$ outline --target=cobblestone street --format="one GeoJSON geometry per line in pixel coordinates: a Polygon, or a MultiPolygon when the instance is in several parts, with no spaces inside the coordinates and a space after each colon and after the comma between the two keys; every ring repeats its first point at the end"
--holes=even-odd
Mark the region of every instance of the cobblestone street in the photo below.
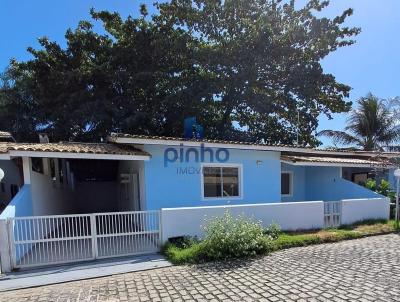
{"type": "Polygon", "coordinates": [[[95,279],[0,293],[0,300],[5,302],[18,301],[400,301],[400,236],[392,234],[330,244],[288,249],[251,261],[240,261],[192,266],[179,266],[118,275],[95,279]]]}

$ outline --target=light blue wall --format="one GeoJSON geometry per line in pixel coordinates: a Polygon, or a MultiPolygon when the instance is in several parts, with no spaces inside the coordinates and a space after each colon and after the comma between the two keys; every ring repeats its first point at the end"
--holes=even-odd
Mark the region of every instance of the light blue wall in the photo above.
{"type": "Polygon", "coordinates": [[[341,178],[341,171],[340,167],[306,167],[306,196],[307,200],[322,200],[327,201],[334,200],[364,198],[369,198],[380,197],[380,195],[359,185],[341,178]]]}
{"type": "Polygon", "coordinates": [[[20,217],[31,216],[33,215],[32,198],[31,190],[31,186],[25,183],[19,191],[9,204],[0,215],[0,219],[3,219],[15,217],[20,217]]]}
{"type": "Polygon", "coordinates": [[[288,197],[282,197],[282,201],[306,201],[321,200],[326,201],[357,198],[370,198],[379,197],[379,195],[363,187],[341,178],[341,171],[340,167],[322,167],[300,166],[289,165],[282,162],[282,171],[291,171],[293,174],[293,195],[288,197]]]}
{"type": "Polygon", "coordinates": [[[336,200],[334,196],[335,192],[333,192],[332,188],[341,177],[341,172],[340,167],[305,167],[306,185],[306,196],[305,196],[307,200],[336,200]]]}
{"type": "MultiPolygon", "coordinates": [[[[144,150],[151,154],[151,159],[145,162],[145,183],[146,209],[150,210],[155,209],[175,207],[220,205],[231,204],[244,204],[274,202],[280,202],[281,198],[280,193],[280,156],[279,152],[270,152],[229,149],[229,160],[225,163],[238,164],[242,164],[243,186],[243,195],[242,199],[216,200],[202,200],[201,187],[201,162],[194,162],[194,156],[191,156],[189,162],[183,162],[169,163],[167,167],[164,166],[164,152],[167,146],[147,145],[144,150]],[[178,173],[187,167],[188,174],[184,174],[178,173]]],[[[208,154],[205,159],[205,162],[209,162],[208,154]]],[[[177,146],[178,153],[181,147],[177,146]]],[[[213,148],[214,154],[217,149],[213,148]]]]}
{"type": "Polygon", "coordinates": [[[305,167],[303,166],[298,166],[290,165],[283,163],[282,164],[282,171],[287,171],[292,172],[293,178],[293,183],[292,196],[282,196],[282,201],[286,202],[301,201],[306,201],[306,182],[305,167]]]}

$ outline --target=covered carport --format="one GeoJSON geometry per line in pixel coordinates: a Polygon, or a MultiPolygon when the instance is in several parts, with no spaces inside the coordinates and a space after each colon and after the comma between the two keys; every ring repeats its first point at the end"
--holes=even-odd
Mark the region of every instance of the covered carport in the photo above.
{"type": "Polygon", "coordinates": [[[150,158],[149,154],[134,147],[107,143],[68,143],[47,143],[33,144],[11,143],[3,146],[2,156],[11,159],[18,158],[22,159],[24,185],[2,214],[0,219],[7,219],[6,232],[9,236],[9,250],[11,268],[25,268],[121,256],[155,252],[159,250],[159,211],[146,211],[143,190],[144,162],[150,158]]]}
{"type": "Polygon", "coordinates": [[[143,194],[141,194],[143,182],[143,171],[144,161],[149,159],[149,154],[136,148],[129,146],[101,143],[51,143],[29,144],[14,143],[7,146],[9,159],[22,158],[24,184],[31,186],[32,215],[48,215],[77,214],[105,212],[134,211],[145,209],[143,194]]]}

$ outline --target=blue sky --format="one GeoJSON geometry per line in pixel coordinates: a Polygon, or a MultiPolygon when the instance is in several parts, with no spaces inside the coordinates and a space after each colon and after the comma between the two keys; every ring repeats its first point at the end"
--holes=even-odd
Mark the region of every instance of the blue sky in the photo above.
{"type": "MultiPolygon", "coordinates": [[[[327,57],[323,62],[325,71],[334,74],[338,80],[353,87],[349,100],[354,101],[370,92],[380,97],[385,98],[400,96],[400,87],[399,83],[400,71],[400,19],[398,15],[400,4],[400,0],[331,0],[331,5],[322,13],[327,16],[334,16],[351,6],[354,10],[354,14],[348,21],[348,26],[358,26],[362,28],[362,32],[357,38],[357,43],[350,47],[343,48],[327,57]]],[[[114,0],[62,0],[0,0],[0,70],[4,69],[12,57],[21,60],[30,58],[25,49],[29,46],[38,47],[37,37],[45,36],[64,44],[64,35],[67,28],[75,28],[79,20],[89,19],[89,9],[93,7],[98,10],[106,9],[119,12],[122,16],[137,15],[139,3],[147,3],[150,9],[152,1],[114,0]]],[[[346,119],[346,114],[335,115],[333,121],[321,116],[319,129],[342,129],[346,119]]],[[[304,4],[306,0],[298,0],[298,5],[304,4]]],[[[329,141],[324,140],[325,145],[329,145],[329,141]]]]}

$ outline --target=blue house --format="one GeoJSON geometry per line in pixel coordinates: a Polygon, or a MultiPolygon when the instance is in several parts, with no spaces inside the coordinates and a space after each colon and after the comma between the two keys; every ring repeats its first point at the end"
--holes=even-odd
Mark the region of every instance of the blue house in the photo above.
{"type": "Polygon", "coordinates": [[[211,140],[187,140],[179,138],[145,136],[122,134],[112,134],[108,139],[108,143],[91,144],[87,143],[45,143],[37,144],[15,143],[0,143],[0,166],[4,169],[7,182],[18,184],[21,190],[4,211],[3,218],[13,210],[15,215],[47,215],[150,210],[166,208],[312,201],[318,200],[327,201],[358,198],[374,198],[377,194],[345,178],[342,172],[354,169],[379,173],[386,173],[390,167],[382,164],[382,153],[378,161],[375,152],[322,150],[300,147],[211,140]]]}
{"type": "Polygon", "coordinates": [[[134,146],[150,154],[152,159],[143,162],[141,169],[142,189],[145,209],[154,209],[174,207],[238,204],[271,203],[320,200],[327,201],[355,198],[377,197],[375,193],[342,177],[343,169],[356,168],[373,169],[385,172],[389,167],[382,165],[382,161],[376,160],[374,152],[355,152],[329,151],[298,147],[209,140],[187,140],[176,138],[139,136],[122,134],[115,134],[110,137],[110,142],[134,146]]]}
{"type": "Polygon", "coordinates": [[[292,146],[200,139],[189,139],[121,134],[111,134],[106,143],[43,143],[33,144],[9,142],[0,142],[0,165],[5,175],[1,190],[7,195],[3,200],[7,205],[0,215],[0,254],[3,263],[10,263],[9,268],[20,268],[158,251],[160,243],[173,236],[198,234],[203,215],[219,214],[226,207],[238,213],[246,212],[267,223],[277,221],[286,229],[317,228],[368,218],[388,218],[388,202],[386,198],[357,184],[348,177],[353,174],[360,180],[360,171],[384,175],[392,167],[384,163],[395,154],[377,154],[373,152],[325,150],[292,146]],[[9,243],[10,247],[1,248],[2,241],[9,243]]]}

